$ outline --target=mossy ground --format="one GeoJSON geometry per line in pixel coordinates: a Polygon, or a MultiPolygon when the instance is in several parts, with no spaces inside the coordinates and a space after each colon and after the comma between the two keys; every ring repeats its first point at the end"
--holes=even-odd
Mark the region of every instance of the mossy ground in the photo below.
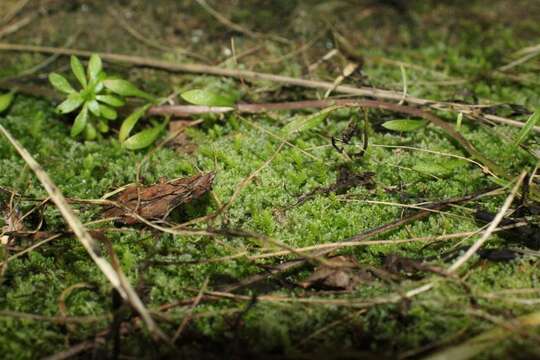
{"type": "MultiPolygon", "coordinates": [[[[131,14],[131,23],[153,41],[185,47],[216,64],[226,60],[224,65],[333,81],[346,61],[338,56],[307,74],[307,65],[314,63],[335,45],[328,23],[348,39],[365,58],[364,77],[351,80],[400,91],[402,78],[400,67],[388,63],[388,59],[416,65],[406,68],[410,94],[431,99],[513,103],[532,109],[540,105],[539,61],[529,61],[510,75],[494,71],[511,60],[509,54],[538,40],[540,7],[533,1],[462,2],[412,1],[406,13],[372,2],[328,2],[264,1],[259,4],[220,4],[219,9],[228,17],[247,28],[289,38],[290,44],[252,39],[226,30],[195,3],[168,1],[126,1],[119,5],[131,14]],[[230,37],[234,38],[237,54],[260,45],[260,49],[236,62],[230,59],[230,37]],[[316,37],[320,38],[302,52],[290,53],[316,37]]],[[[292,286],[311,272],[309,268],[271,284],[273,289],[255,288],[241,293],[362,300],[399,294],[434,280],[434,289],[400,304],[372,306],[363,312],[348,306],[266,302],[202,302],[178,346],[185,355],[220,353],[220,347],[237,354],[321,355],[339,348],[356,355],[394,357],[426,347],[458,343],[494,325],[484,318],[469,315],[473,307],[503,321],[535,310],[534,305],[482,297],[487,293],[500,294],[509,289],[538,289],[538,257],[524,256],[510,262],[471,261],[466,278],[470,292],[448,279],[426,274],[424,278],[391,283],[379,279],[346,293],[330,295],[292,286]]],[[[369,204],[365,200],[412,204],[466,195],[494,185],[479,168],[466,162],[447,174],[437,177],[410,169],[419,163],[448,161],[445,155],[382,146],[409,146],[444,153],[466,156],[440,129],[430,126],[406,135],[381,130],[380,122],[401,117],[395,114],[370,111],[370,145],[364,158],[347,164],[356,171],[374,171],[375,189],[355,188],[343,195],[320,195],[276,217],[276,211],[295,202],[298,196],[336,181],[337,167],[347,161],[331,147],[329,139],[345,128],[352,117],[364,118],[362,113],[338,110],[322,125],[295,138],[292,146],[284,146],[212,226],[248,230],[270,236],[294,248],[337,241],[402,217],[403,207],[369,204]]],[[[284,262],[287,257],[255,262],[241,258],[217,263],[194,263],[245,252],[256,254],[270,245],[246,238],[172,236],[141,227],[116,229],[106,224],[123,269],[150,309],[194,296],[208,277],[210,289],[224,281],[234,282],[261,271],[260,265],[284,262]],[[151,261],[172,262],[146,266],[151,261]]],[[[69,138],[69,119],[56,116],[53,102],[20,95],[0,121],[35,156],[68,198],[94,199],[136,179],[137,166],[148,153],[124,151],[113,135],[92,143],[69,138]]],[[[152,184],[162,177],[175,178],[206,171],[216,171],[213,199],[192,211],[192,216],[211,213],[230,198],[241,182],[275,154],[282,141],[274,136],[294,113],[278,113],[265,115],[213,117],[188,133],[199,147],[191,156],[166,147],[157,150],[143,162],[142,182],[152,184]]],[[[76,239],[67,235],[10,262],[2,278],[0,309],[47,316],[60,316],[59,300],[65,290],[80,283],[87,286],[71,291],[65,300],[68,316],[100,316],[111,312],[111,288],[76,239]]],[[[190,61],[182,55],[149,49],[116,25],[104,2],[55,6],[42,3],[50,11],[7,41],[60,46],[73,34],[81,31],[73,47],[190,61]]],[[[32,320],[0,315],[0,350],[13,358],[31,358],[57,352],[88,339],[109,326],[109,318],[85,324],[63,325],[42,319],[32,320]]],[[[249,84],[225,79],[110,66],[106,69],[126,76],[148,91],[166,95],[173,90],[209,86],[237,93],[242,100],[250,102],[316,98],[324,93],[268,83],[249,84]]],[[[460,131],[486,156],[497,161],[509,174],[517,175],[521,169],[533,165],[535,160],[511,147],[518,130],[465,121],[460,131]]],[[[472,215],[476,207],[497,211],[505,194],[455,207],[385,235],[386,240],[445,234],[479,229],[472,215]]],[[[423,243],[346,248],[338,253],[352,255],[361,263],[380,267],[384,254],[393,253],[447,267],[440,255],[456,245],[457,240],[430,247],[423,243]]],[[[14,190],[26,198],[41,199],[48,195],[8,142],[0,140],[0,186],[14,190]]],[[[132,331],[122,341],[122,355],[154,357],[171,353],[171,348],[154,346],[145,331],[132,331]]],[[[540,355],[533,336],[498,343],[487,356],[540,355]]],[[[39,54],[1,53],[0,76],[11,76],[45,59],[39,54]]],[[[59,212],[51,204],[44,209],[44,230],[66,230],[59,212]]],[[[173,334],[190,307],[176,307],[159,324],[173,334]]],[[[75,206],[84,222],[100,219],[99,207],[75,206]]],[[[46,70],[65,72],[67,63],[61,58],[46,70]]],[[[22,214],[32,208],[36,202],[21,200],[17,205],[22,214]]],[[[486,247],[505,245],[495,235],[486,247]]],[[[447,121],[455,121],[456,114],[440,113],[447,121]]],[[[20,241],[17,251],[31,244],[20,241]]],[[[39,73],[33,81],[44,81],[39,73]]]]}

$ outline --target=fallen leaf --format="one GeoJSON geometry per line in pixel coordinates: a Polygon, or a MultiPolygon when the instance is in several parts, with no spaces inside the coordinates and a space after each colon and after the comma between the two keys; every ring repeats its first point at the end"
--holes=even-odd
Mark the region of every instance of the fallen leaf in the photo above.
{"type": "Polygon", "coordinates": [[[499,249],[480,249],[477,253],[481,259],[497,262],[501,262],[510,261],[515,259],[519,256],[517,252],[507,248],[501,248],[499,249]]]}
{"type": "Polygon", "coordinates": [[[372,172],[357,173],[350,170],[346,166],[341,166],[338,171],[336,182],[326,187],[318,187],[311,191],[300,196],[294,204],[286,207],[285,210],[302,204],[318,195],[327,195],[333,192],[334,193],[339,195],[344,194],[352,188],[363,186],[368,189],[374,189],[375,184],[372,178],[375,174],[372,172]]]}
{"type": "Polygon", "coordinates": [[[191,141],[190,137],[186,134],[185,130],[193,121],[177,120],[179,121],[173,121],[169,123],[169,132],[172,134],[177,134],[174,138],[167,143],[167,146],[172,148],[181,153],[190,154],[194,153],[197,148],[197,144],[191,141]]]}
{"type": "MultiPolygon", "coordinates": [[[[14,206],[12,201],[10,201],[3,210],[3,214],[5,225],[0,230],[3,233],[16,232],[24,230],[24,226],[21,220],[21,215],[18,210],[14,206]]],[[[2,235],[0,238],[0,245],[8,245],[10,241],[10,235],[2,235]]]]}
{"type": "Polygon", "coordinates": [[[133,224],[140,222],[123,208],[125,207],[146,219],[162,219],[167,217],[171,211],[180,206],[191,202],[201,197],[211,190],[212,185],[215,174],[212,172],[198,175],[190,177],[177,179],[159,183],[144,187],[130,186],[111,199],[117,203],[123,207],[111,207],[104,210],[103,215],[106,217],[120,217],[120,221],[125,224],[133,224]]]}
{"type": "Polygon", "coordinates": [[[387,271],[394,274],[404,273],[409,274],[417,273],[419,270],[419,263],[411,259],[403,257],[399,255],[395,254],[388,254],[384,259],[383,268],[387,271]]]}
{"type": "MultiPolygon", "coordinates": [[[[532,205],[527,206],[521,206],[516,212],[517,217],[513,218],[503,218],[500,224],[502,226],[507,226],[514,225],[519,222],[524,221],[528,223],[527,225],[499,232],[498,236],[510,243],[522,245],[534,250],[540,250],[540,226],[526,219],[527,217],[539,215],[540,211],[540,207],[532,205]]],[[[486,224],[492,221],[496,214],[481,210],[478,210],[475,214],[476,220],[484,224],[486,224]]]]}
{"type": "Polygon", "coordinates": [[[192,122],[193,121],[185,120],[174,120],[176,121],[171,121],[169,124],[169,132],[173,133],[177,132],[181,132],[185,130],[192,122]]]}
{"type": "Polygon", "coordinates": [[[376,173],[370,172],[358,173],[354,172],[344,166],[339,168],[339,170],[336,182],[332,191],[335,191],[336,194],[344,194],[349,190],[355,187],[364,186],[368,189],[373,189],[375,185],[372,178],[376,173]]]}
{"type": "Polygon", "coordinates": [[[372,277],[370,273],[357,267],[360,267],[354,258],[345,256],[338,256],[330,259],[332,266],[322,265],[316,268],[312,274],[305,280],[298,284],[304,288],[317,288],[339,290],[352,290],[358,285],[372,280],[372,277]]]}
{"type": "Polygon", "coordinates": [[[396,254],[388,254],[384,259],[383,269],[388,272],[392,274],[402,274],[410,277],[413,276],[418,276],[425,272],[436,273],[440,274],[444,273],[443,269],[439,268],[439,267],[410,258],[401,256],[396,254]]]}

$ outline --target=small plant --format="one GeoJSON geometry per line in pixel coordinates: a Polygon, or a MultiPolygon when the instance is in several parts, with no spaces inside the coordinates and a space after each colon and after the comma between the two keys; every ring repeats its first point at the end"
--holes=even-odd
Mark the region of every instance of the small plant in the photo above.
{"type": "Polygon", "coordinates": [[[426,122],[422,120],[401,119],[403,120],[395,120],[387,121],[381,125],[386,129],[398,132],[410,132],[418,130],[423,127],[426,126],[426,122]]]}
{"type": "Polygon", "coordinates": [[[189,90],[182,93],[180,95],[185,101],[191,104],[218,107],[233,107],[235,103],[236,98],[231,94],[217,93],[207,89],[192,89],[194,90],[189,90]]]}
{"type": "Polygon", "coordinates": [[[119,140],[125,148],[132,150],[141,149],[150,145],[156,140],[167,123],[167,119],[163,124],[155,124],[153,128],[146,129],[130,137],[131,131],[149,107],[157,101],[155,97],[139,89],[131,83],[123,79],[109,77],[103,70],[101,58],[94,53],[90,58],[86,71],[77,56],[71,56],[71,69],[82,88],[77,91],[62,75],[55,73],[49,74],[49,81],[59,91],[67,95],[66,99],[56,108],[62,115],[79,110],[71,129],[71,136],[76,137],[83,134],[86,140],[94,140],[101,133],[107,133],[109,129],[109,121],[114,121],[119,117],[116,108],[124,106],[128,97],[139,97],[149,102],[137,109],[123,121],[120,131],[119,140]]]}
{"type": "Polygon", "coordinates": [[[315,127],[322,123],[332,112],[340,108],[339,106],[330,106],[316,113],[306,116],[297,116],[290,122],[282,128],[282,133],[287,136],[292,137],[297,134],[315,127]]]}
{"type": "Polygon", "coordinates": [[[6,110],[11,104],[14,98],[15,92],[14,90],[4,94],[0,94],[0,113],[6,110]]]}
{"type": "Polygon", "coordinates": [[[540,119],[540,109],[537,109],[529,118],[519,133],[514,143],[514,146],[517,146],[523,142],[529,136],[531,132],[534,132],[534,128],[540,119]]]}
{"type": "Polygon", "coordinates": [[[421,173],[427,174],[435,176],[447,176],[449,175],[461,167],[466,166],[465,162],[459,159],[445,159],[445,161],[437,161],[433,159],[431,160],[419,161],[414,164],[413,169],[421,173]]]}

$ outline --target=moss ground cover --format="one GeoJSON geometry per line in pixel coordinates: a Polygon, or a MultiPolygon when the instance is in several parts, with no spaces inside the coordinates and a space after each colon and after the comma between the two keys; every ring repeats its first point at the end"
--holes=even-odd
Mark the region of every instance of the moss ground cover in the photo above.
{"type": "MultiPolygon", "coordinates": [[[[390,132],[380,124],[405,117],[389,112],[369,110],[369,146],[363,157],[352,161],[332,148],[331,137],[338,137],[353,119],[362,125],[363,111],[346,109],[335,111],[321,124],[283,143],[282,127],[302,111],[249,115],[203,116],[203,123],[186,131],[198,149],[188,154],[166,146],[149,151],[127,151],[113,136],[85,142],[70,137],[71,118],[55,114],[55,102],[19,93],[9,110],[0,115],[0,122],[34,155],[69,199],[95,199],[138,178],[146,184],[213,170],[216,174],[213,191],[208,200],[181,210],[172,220],[180,222],[213,213],[229,200],[246,177],[262,168],[224,212],[212,221],[195,224],[192,229],[242,230],[268,236],[290,247],[299,248],[335,242],[411,214],[403,205],[421,206],[427,202],[463,196],[497,186],[476,164],[454,158],[468,155],[441,130],[431,125],[412,132],[390,132]],[[300,196],[335,183],[340,165],[357,172],[374,172],[372,188],[356,187],[344,193],[318,194],[295,206],[300,196]]],[[[79,217],[92,229],[103,229],[113,245],[124,271],[166,333],[173,334],[186,316],[193,316],[174,347],[154,344],[148,334],[129,320],[130,310],[122,309],[126,326],[119,351],[124,356],[221,356],[221,348],[238,356],[260,354],[300,357],[310,354],[330,354],[340,347],[352,356],[418,356],[454,344],[538,309],[538,254],[518,243],[513,245],[525,252],[513,260],[497,262],[473,258],[460,273],[464,283],[426,271],[391,278],[377,277],[346,292],[299,288],[296,284],[313,273],[313,266],[237,291],[234,300],[216,296],[195,306],[175,306],[163,313],[161,307],[196,296],[207,281],[207,291],[214,291],[295,257],[290,255],[254,260],[237,254],[254,256],[283,249],[255,237],[168,235],[143,226],[115,227],[111,222],[91,223],[101,218],[99,206],[73,203],[79,217]],[[434,288],[411,298],[375,305],[376,299],[389,299],[431,282],[434,288]]],[[[77,48],[139,55],[178,61],[196,61],[179,49],[186,49],[213,64],[333,81],[350,59],[340,55],[318,64],[320,59],[337,45],[336,34],[345,38],[366,62],[350,82],[401,91],[405,71],[410,95],[437,100],[514,104],[533,110],[540,105],[538,59],[533,59],[506,73],[496,70],[513,60],[511,53],[538,42],[540,7],[532,1],[519,1],[510,9],[507,1],[496,1],[487,8],[485,2],[411,2],[404,11],[376,2],[265,2],[240,6],[227,2],[221,11],[234,22],[270,37],[247,36],[224,27],[197,3],[127,1],[122,7],[153,44],[170,48],[167,52],[147,46],[117,27],[108,2],[98,1],[91,5],[43,5],[50,11],[2,41],[62,46],[75,32],[77,48]],[[57,31],[60,18],[66,31],[57,31]]],[[[36,241],[22,238],[3,250],[4,264],[0,294],[0,350],[16,359],[53,354],[94,338],[110,327],[113,304],[110,286],[75,238],[67,233],[22,256],[8,259],[36,241]]],[[[250,83],[223,78],[178,74],[106,64],[107,71],[125,76],[146,91],[162,95],[193,88],[207,88],[233,94],[247,103],[322,98],[323,92],[260,82],[250,83]]],[[[477,208],[497,213],[508,191],[450,208],[382,235],[378,239],[396,240],[474,231],[482,225],[473,218],[477,208]]],[[[452,261],[446,255],[460,255],[476,236],[432,243],[420,242],[349,247],[338,250],[363,265],[382,269],[385,257],[393,253],[445,269],[452,261]]],[[[526,150],[513,147],[518,128],[464,120],[459,131],[487,157],[494,160],[512,177],[538,161],[526,150]]],[[[7,141],[0,140],[0,183],[2,204],[8,204],[13,190],[18,213],[25,214],[48,194],[7,141]]],[[[511,327],[508,337],[480,356],[539,356],[538,330],[528,330],[529,336],[511,327]]],[[[3,52],[0,61],[0,77],[12,77],[46,59],[43,54],[3,52]]],[[[27,218],[24,226],[56,233],[68,230],[58,210],[48,204],[27,218]]],[[[100,343],[78,355],[112,354],[113,341],[105,335],[100,343]]],[[[523,121],[528,117],[507,106],[494,109],[497,114],[523,121]]],[[[507,248],[508,242],[494,234],[484,248],[507,248]]],[[[60,73],[67,68],[68,61],[60,58],[46,69],[60,73]]],[[[527,150],[538,146],[538,136],[532,135],[525,143],[527,150]]],[[[44,81],[38,72],[25,80],[39,85],[44,81]]],[[[446,121],[456,122],[457,113],[439,112],[446,121]]],[[[1,216],[0,225],[7,226],[6,216],[1,216]]]]}

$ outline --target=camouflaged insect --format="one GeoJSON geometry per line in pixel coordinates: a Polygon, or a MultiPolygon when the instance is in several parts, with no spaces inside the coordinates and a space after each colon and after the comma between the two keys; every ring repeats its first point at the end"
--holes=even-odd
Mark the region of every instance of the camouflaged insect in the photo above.
{"type": "Polygon", "coordinates": [[[148,220],[163,219],[169,215],[171,211],[180,206],[191,202],[203,196],[211,190],[215,174],[212,172],[189,177],[165,181],[159,183],[144,187],[131,186],[114,196],[111,200],[119,204],[120,206],[110,207],[104,210],[103,215],[106,217],[120,217],[119,221],[125,224],[130,225],[140,221],[129,212],[131,211],[148,220]]]}

